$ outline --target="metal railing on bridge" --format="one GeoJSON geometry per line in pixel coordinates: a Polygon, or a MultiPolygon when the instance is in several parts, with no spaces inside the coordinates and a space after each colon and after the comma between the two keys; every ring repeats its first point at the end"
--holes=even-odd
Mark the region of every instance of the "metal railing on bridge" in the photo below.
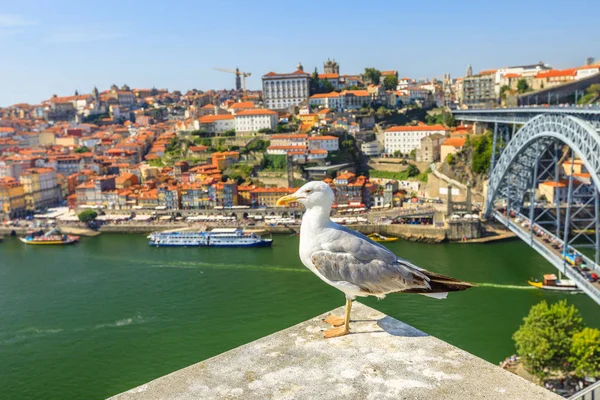
{"type": "MultiPolygon", "coordinates": [[[[497,221],[503,224],[513,232],[521,239],[526,242],[563,274],[576,283],[578,287],[600,305],[600,287],[592,283],[583,277],[567,264],[563,255],[571,251],[576,252],[576,249],[568,246],[565,249],[563,241],[542,227],[536,224],[532,224],[527,217],[519,213],[515,213],[515,217],[511,217],[508,211],[506,216],[496,210],[493,215],[497,221]],[[534,228],[543,232],[543,233],[562,245],[561,249],[557,252],[548,248],[537,236],[531,233],[534,228]],[[514,221],[518,218],[522,221],[527,221],[530,225],[528,230],[523,229],[519,222],[514,221]]],[[[578,252],[588,267],[595,271],[600,271],[600,266],[584,255],[578,252]]]]}

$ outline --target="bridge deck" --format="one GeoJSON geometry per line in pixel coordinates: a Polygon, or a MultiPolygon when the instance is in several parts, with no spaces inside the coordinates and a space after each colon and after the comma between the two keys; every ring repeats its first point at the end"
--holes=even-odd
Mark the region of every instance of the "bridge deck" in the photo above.
{"type": "Polygon", "coordinates": [[[457,120],[466,121],[492,123],[517,124],[524,124],[536,116],[544,114],[555,115],[571,115],[592,123],[597,126],[600,119],[600,106],[566,106],[562,107],[556,106],[540,106],[534,107],[526,106],[528,107],[481,109],[459,110],[453,111],[454,116],[457,120]]]}
{"type": "MultiPolygon", "coordinates": [[[[557,269],[566,276],[577,284],[579,288],[596,302],[600,305],[600,281],[590,282],[569,265],[565,261],[562,256],[562,250],[555,249],[539,237],[522,227],[515,219],[519,218],[523,221],[529,221],[528,218],[520,214],[516,214],[514,218],[507,217],[495,210],[494,216],[497,220],[506,226],[524,241],[532,247],[545,258],[557,269]]],[[[595,263],[584,255],[582,256],[589,269],[600,275],[600,266],[595,263]]],[[[540,226],[536,224],[535,227],[543,231],[546,235],[550,236],[556,241],[562,242],[562,241],[540,226]]]]}

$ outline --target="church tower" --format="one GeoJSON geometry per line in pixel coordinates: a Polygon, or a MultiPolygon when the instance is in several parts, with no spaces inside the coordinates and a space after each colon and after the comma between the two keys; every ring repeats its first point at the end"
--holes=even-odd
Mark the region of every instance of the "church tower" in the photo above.
{"type": "Polygon", "coordinates": [[[466,75],[468,77],[472,76],[473,74],[472,70],[472,66],[469,64],[467,68],[466,75]]]}

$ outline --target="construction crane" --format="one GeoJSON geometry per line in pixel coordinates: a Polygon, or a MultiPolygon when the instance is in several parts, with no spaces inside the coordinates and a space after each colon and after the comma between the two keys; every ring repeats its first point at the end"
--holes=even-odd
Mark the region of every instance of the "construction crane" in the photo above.
{"type": "Polygon", "coordinates": [[[220,68],[212,68],[215,70],[223,72],[231,73],[236,75],[236,90],[244,89],[242,90],[246,93],[246,77],[250,77],[252,73],[246,72],[241,72],[237,66],[235,70],[220,68]]]}

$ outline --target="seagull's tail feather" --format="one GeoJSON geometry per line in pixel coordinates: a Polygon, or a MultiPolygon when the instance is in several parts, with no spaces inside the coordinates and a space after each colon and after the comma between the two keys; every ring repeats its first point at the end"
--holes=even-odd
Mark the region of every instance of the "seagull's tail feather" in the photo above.
{"type": "MultiPolygon", "coordinates": [[[[420,270],[419,272],[428,278],[429,288],[413,288],[402,291],[406,293],[428,294],[437,293],[444,293],[456,291],[463,291],[475,286],[474,284],[450,277],[425,270],[420,270]]],[[[439,299],[443,297],[435,297],[439,299]]]]}

